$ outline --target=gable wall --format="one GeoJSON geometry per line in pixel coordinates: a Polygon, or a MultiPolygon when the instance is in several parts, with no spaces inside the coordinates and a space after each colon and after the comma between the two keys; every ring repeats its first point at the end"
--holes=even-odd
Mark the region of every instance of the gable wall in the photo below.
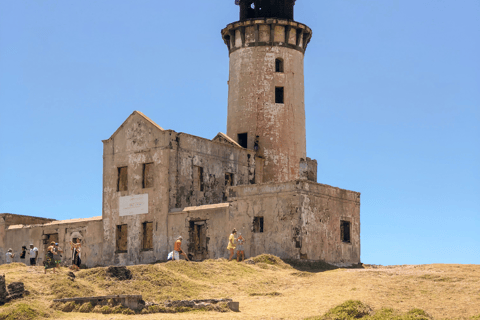
{"type": "Polygon", "coordinates": [[[168,195],[169,145],[164,131],[153,125],[143,117],[134,113],[109,140],[104,141],[103,203],[104,237],[104,256],[105,264],[120,264],[127,265],[153,262],[166,254],[166,248],[160,244],[166,243],[166,216],[168,205],[168,195]],[[148,194],[148,213],[128,216],[119,216],[119,201],[121,197],[142,194],[148,194]],[[117,225],[127,225],[128,247],[127,253],[116,253],[116,241],[117,225]],[[142,252],[143,228],[143,222],[153,222],[153,250],[142,252]],[[144,163],[153,163],[153,188],[143,188],[143,167],[144,163]],[[117,187],[118,181],[118,167],[128,167],[128,191],[118,191],[117,187]]]}

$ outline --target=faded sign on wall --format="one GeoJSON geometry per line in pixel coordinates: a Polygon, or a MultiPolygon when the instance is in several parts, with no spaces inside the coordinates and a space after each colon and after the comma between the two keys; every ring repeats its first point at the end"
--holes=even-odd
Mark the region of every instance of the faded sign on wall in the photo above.
{"type": "Polygon", "coordinates": [[[148,194],[141,194],[139,195],[135,195],[120,197],[119,200],[119,215],[122,216],[135,215],[140,214],[144,214],[148,213],[148,194]]]}

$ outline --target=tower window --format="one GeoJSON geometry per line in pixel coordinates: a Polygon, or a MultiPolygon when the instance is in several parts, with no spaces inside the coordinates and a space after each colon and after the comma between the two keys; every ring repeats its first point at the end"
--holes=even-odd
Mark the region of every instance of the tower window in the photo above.
{"type": "Polygon", "coordinates": [[[351,223],[348,221],[343,221],[343,219],[340,223],[341,239],[341,241],[347,243],[351,243],[350,230],[351,232],[351,223]]]}
{"type": "Polygon", "coordinates": [[[247,148],[248,144],[248,133],[240,133],[242,134],[238,134],[238,144],[244,148],[247,148]]]}
{"type": "Polygon", "coordinates": [[[275,72],[282,73],[284,72],[284,65],[283,60],[278,58],[278,59],[275,60],[275,72]]]}
{"type": "Polygon", "coordinates": [[[275,90],[275,103],[279,104],[283,104],[284,102],[284,87],[276,87],[275,90]]]}
{"type": "Polygon", "coordinates": [[[118,191],[127,191],[128,189],[128,167],[119,167],[118,170],[117,190],[118,191]]]}

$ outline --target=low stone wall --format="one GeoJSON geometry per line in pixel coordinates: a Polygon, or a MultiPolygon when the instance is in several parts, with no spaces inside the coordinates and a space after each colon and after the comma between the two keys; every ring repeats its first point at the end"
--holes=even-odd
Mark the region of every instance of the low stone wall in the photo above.
{"type": "Polygon", "coordinates": [[[86,297],[82,297],[59,299],[54,299],[53,302],[61,303],[74,302],[78,304],[82,304],[86,302],[90,302],[93,306],[100,305],[107,305],[111,299],[113,303],[115,305],[120,304],[125,307],[134,310],[140,310],[144,308],[145,304],[142,298],[142,295],[110,295],[108,296],[86,297]]]}

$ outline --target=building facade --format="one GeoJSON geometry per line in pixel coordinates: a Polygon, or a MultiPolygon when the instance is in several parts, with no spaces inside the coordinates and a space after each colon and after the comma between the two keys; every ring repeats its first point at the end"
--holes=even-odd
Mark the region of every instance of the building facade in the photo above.
{"type": "Polygon", "coordinates": [[[360,193],[317,183],[317,162],[306,156],[304,85],[304,56],[313,32],[307,26],[293,20],[294,0],[239,0],[240,20],[228,25],[221,33],[230,56],[227,132],[208,139],[164,129],[139,111],[134,111],[109,139],[104,140],[102,217],[62,221],[40,220],[36,218],[17,219],[18,223],[0,223],[0,261],[4,262],[6,250],[11,246],[16,251],[32,242],[40,249],[40,258],[44,255],[47,243],[53,239],[66,249],[70,240],[81,238],[85,249],[82,259],[88,267],[111,265],[129,265],[164,261],[178,236],[185,238],[183,248],[194,261],[227,257],[227,244],[230,231],[235,227],[246,239],[245,252],[247,256],[269,253],[283,258],[318,260],[342,266],[360,263],[360,193]]]}

